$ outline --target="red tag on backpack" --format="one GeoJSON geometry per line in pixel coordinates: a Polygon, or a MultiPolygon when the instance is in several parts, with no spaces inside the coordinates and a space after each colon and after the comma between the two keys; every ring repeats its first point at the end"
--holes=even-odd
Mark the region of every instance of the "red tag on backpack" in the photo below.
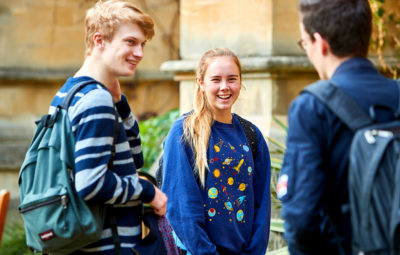
{"type": "Polygon", "coordinates": [[[42,241],[46,241],[51,239],[55,237],[56,236],[53,230],[49,230],[41,233],[39,233],[39,236],[42,241]]]}

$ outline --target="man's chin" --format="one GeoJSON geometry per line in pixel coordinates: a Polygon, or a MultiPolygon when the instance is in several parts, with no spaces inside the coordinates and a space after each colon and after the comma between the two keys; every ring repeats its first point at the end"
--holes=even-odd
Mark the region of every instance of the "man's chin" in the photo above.
{"type": "Polygon", "coordinates": [[[133,76],[135,74],[135,70],[131,70],[126,72],[125,72],[120,76],[128,77],[133,76]]]}

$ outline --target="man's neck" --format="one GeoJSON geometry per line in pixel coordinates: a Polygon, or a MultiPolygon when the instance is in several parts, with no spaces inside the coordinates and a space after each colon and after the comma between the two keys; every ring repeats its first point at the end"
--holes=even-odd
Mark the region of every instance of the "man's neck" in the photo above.
{"type": "Polygon", "coordinates": [[[332,79],[331,78],[338,67],[344,62],[351,58],[352,58],[352,56],[342,57],[338,57],[334,55],[330,55],[329,59],[328,60],[326,74],[325,72],[326,77],[323,78],[330,79],[332,79]]]}
{"type": "Polygon", "coordinates": [[[88,56],[79,70],[75,73],[74,77],[84,76],[88,76],[100,82],[106,86],[107,88],[115,79],[117,79],[112,77],[103,65],[102,62],[95,58],[91,56],[88,56]]]}

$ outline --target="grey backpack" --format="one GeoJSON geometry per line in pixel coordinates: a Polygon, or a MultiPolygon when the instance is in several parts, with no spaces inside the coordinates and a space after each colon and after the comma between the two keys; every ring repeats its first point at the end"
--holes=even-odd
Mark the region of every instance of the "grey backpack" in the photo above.
{"type": "Polygon", "coordinates": [[[355,254],[400,254],[400,118],[400,102],[398,109],[393,110],[396,117],[393,121],[382,123],[374,123],[374,107],[371,107],[369,115],[354,101],[337,86],[327,81],[321,81],[309,86],[304,90],[311,93],[321,101],[343,122],[354,132],[350,150],[348,172],[349,197],[352,231],[352,246],[355,254]]]}

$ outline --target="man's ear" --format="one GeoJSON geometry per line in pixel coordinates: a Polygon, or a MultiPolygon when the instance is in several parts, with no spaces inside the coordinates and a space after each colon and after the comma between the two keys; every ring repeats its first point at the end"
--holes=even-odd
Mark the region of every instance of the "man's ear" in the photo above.
{"type": "Polygon", "coordinates": [[[314,39],[318,46],[322,55],[327,55],[330,51],[330,46],[328,42],[318,33],[317,32],[313,34],[314,39]]]}
{"type": "Polygon", "coordinates": [[[94,47],[101,49],[104,47],[104,40],[101,34],[99,33],[95,33],[93,36],[94,47]]]}

